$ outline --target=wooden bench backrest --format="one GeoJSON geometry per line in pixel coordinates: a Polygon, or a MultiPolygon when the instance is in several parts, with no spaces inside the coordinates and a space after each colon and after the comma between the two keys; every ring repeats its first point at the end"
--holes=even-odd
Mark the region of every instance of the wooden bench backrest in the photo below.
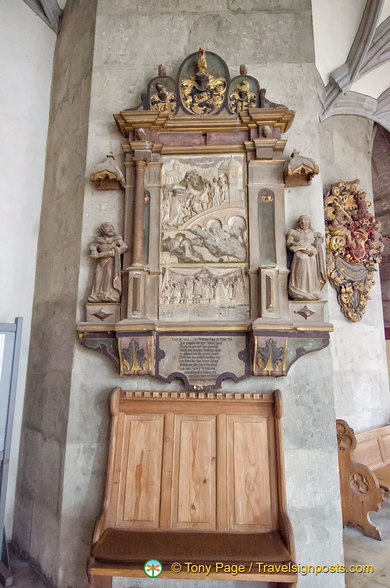
{"type": "Polygon", "coordinates": [[[358,462],[362,463],[370,468],[374,470],[385,465],[390,464],[390,425],[382,427],[356,434],[357,446],[353,453],[353,459],[358,462]]]}
{"type": "Polygon", "coordinates": [[[94,540],[98,539],[106,528],[159,531],[165,530],[228,532],[269,532],[278,528],[284,516],[284,474],[278,436],[280,432],[280,402],[275,400],[276,393],[265,394],[231,395],[231,401],[224,395],[203,395],[204,399],[167,395],[137,392],[127,392],[117,389],[112,396],[113,421],[104,512],[96,528],[94,540]]]}

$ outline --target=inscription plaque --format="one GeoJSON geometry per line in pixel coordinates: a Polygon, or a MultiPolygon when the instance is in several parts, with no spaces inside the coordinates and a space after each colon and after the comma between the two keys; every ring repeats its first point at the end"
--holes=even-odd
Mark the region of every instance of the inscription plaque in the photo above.
{"type": "Polygon", "coordinates": [[[249,367],[246,357],[246,334],[240,333],[225,335],[219,333],[215,335],[205,334],[187,335],[189,334],[159,335],[157,360],[158,362],[157,373],[159,377],[168,380],[178,377],[184,379],[186,384],[198,389],[218,387],[222,379],[231,378],[237,381],[245,377],[249,367]]]}

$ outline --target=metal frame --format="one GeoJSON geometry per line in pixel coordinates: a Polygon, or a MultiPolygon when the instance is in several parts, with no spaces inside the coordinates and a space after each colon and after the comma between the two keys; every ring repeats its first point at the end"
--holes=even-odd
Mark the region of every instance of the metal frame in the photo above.
{"type": "Polygon", "coordinates": [[[5,530],[5,513],[7,486],[10,454],[17,379],[20,352],[23,318],[17,317],[14,323],[0,323],[0,335],[4,335],[4,344],[0,349],[0,584],[7,587],[13,585],[13,578],[10,570],[9,559],[5,530]]]}

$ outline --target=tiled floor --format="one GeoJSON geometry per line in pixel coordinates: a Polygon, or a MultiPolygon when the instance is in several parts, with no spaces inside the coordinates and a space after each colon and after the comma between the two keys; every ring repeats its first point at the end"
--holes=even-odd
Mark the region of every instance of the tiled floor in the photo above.
{"type": "MultiPolygon", "coordinates": [[[[390,499],[382,505],[380,512],[371,514],[371,521],[381,530],[383,541],[377,541],[363,536],[358,529],[344,529],[344,550],[346,567],[352,564],[373,564],[375,573],[346,574],[346,588],[390,588],[390,499]]],[[[47,588],[46,584],[36,575],[27,563],[20,559],[12,548],[10,554],[14,580],[14,588],[47,588]]]]}

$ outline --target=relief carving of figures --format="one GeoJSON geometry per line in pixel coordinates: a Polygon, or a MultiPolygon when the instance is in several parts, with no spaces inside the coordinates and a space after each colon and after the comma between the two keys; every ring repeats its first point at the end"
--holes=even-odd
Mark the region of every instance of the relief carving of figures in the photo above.
{"type": "Polygon", "coordinates": [[[176,159],[165,159],[163,167],[161,201],[162,247],[162,263],[237,262],[247,261],[247,228],[242,156],[215,156],[210,158],[206,157],[195,157],[176,159]]]}
{"type": "Polygon", "coordinates": [[[333,185],[326,191],[324,203],[326,231],[327,271],[330,282],[337,291],[338,297],[342,312],[346,317],[355,322],[361,320],[365,310],[371,287],[375,283],[372,279],[375,263],[381,263],[384,247],[380,224],[369,211],[370,204],[366,199],[366,193],[358,190],[359,179],[347,182],[343,181],[333,185]]]}
{"type": "Polygon", "coordinates": [[[217,78],[207,72],[206,50],[199,48],[199,58],[197,64],[197,70],[195,74],[188,79],[182,80],[180,86],[181,97],[184,105],[189,111],[195,114],[209,114],[217,111],[223,104],[228,82],[223,78],[217,78]]]}
{"type": "Polygon", "coordinates": [[[121,285],[121,256],[128,248],[121,237],[116,235],[115,229],[111,223],[106,222],[101,225],[99,229],[99,236],[94,240],[90,246],[90,254],[91,258],[96,259],[97,263],[94,282],[91,294],[87,297],[89,302],[119,302],[122,290],[121,285]]]}
{"type": "Polygon", "coordinates": [[[243,268],[236,269],[232,268],[224,270],[213,270],[205,268],[194,270],[186,270],[183,268],[165,268],[162,280],[160,298],[161,304],[167,304],[172,305],[176,304],[185,305],[210,304],[217,305],[232,305],[249,304],[249,299],[247,279],[243,268]]]}
{"type": "Polygon", "coordinates": [[[243,217],[233,216],[228,219],[227,224],[222,224],[220,220],[216,219],[209,219],[205,227],[198,225],[187,229],[185,233],[181,232],[177,233],[173,236],[163,236],[161,244],[163,253],[170,255],[163,255],[163,261],[168,262],[173,261],[181,263],[214,262],[241,262],[246,260],[246,244],[247,240],[246,231],[246,222],[243,217]]]}
{"type": "Polygon", "coordinates": [[[323,236],[313,230],[310,219],[306,214],[299,217],[296,228],[289,231],[287,237],[287,246],[294,254],[289,277],[289,294],[292,299],[297,300],[317,300],[321,298],[320,292],[326,281],[325,265],[321,245],[324,240],[323,236]]]}

